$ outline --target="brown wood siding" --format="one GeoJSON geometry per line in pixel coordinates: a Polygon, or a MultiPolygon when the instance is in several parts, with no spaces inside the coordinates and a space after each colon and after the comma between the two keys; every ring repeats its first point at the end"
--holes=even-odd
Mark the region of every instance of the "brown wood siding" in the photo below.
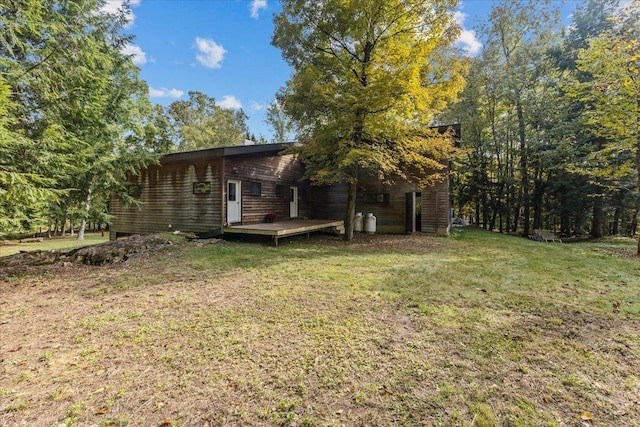
{"type": "MultiPolygon", "coordinates": [[[[265,215],[272,213],[276,215],[276,220],[289,219],[290,197],[290,187],[295,186],[299,188],[299,217],[309,217],[311,213],[309,199],[308,184],[302,180],[304,172],[303,166],[297,159],[295,155],[280,155],[272,153],[265,153],[258,155],[242,155],[226,157],[224,162],[225,186],[228,179],[233,179],[241,181],[241,206],[243,223],[263,222],[265,215]],[[261,195],[251,195],[251,182],[261,183],[261,195]],[[283,186],[282,194],[278,195],[276,191],[277,184],[283,186]]],[[[225,219],[226,217],[226,193],[224,199],[225,219]]]]}
{"type": "Polygon", "coordinates": [[[365,215],[370,212],[376,217],[377,231],[381,233],[404,233],[406,229],[406,193],[420,191],[415,185],[402,180],[395,180],[394,184],[382,184],[377,178],[370,175],[359,177],[359,190],[356,205],[356,212],[361,212],[365,215]],[[364,194],[389,194],[389,202],[364,203],[364,194]]]}
{"type": "Polygon", "coordinates": [[[142,205],[125,207],[119,198],[111,197],[110,210],[113,216],[111,226],[112,233],[128,233],[145,234],[175,230],[186,232],[203,232],[222,227],[221,199],[222,195],[222,186],[221,182],[222,164],[221,158],[207,158],[189,162],[179,162],[151,167],[141,172],[139,176],[130,178],[131,184],[141,185],[141,194],[137,199],[142,205]],[[211,190],[210,194],[193,194],[193,182],[211,182],[211,190]]]}
{"type": "MultiPolygon", "coordinates": [[[[406,193],[411,192],[420,192],[422,196],[421,222],[422,232],[430,234],[447,235],[449,228],[449,202],[448,179],[446,178],[430,187],[425,189],[418,189],[415,185],[399,179],[392,184],[384,184],[373,175],[359,176],[356,203],[356,212],[361,212],[365,215],[370,212],[376,216],[376,228],[379,233],[403,233],[407,230],[406,193]],[[389,202],[371,203],[364,203],[364,194],[389,194],[389,202]]],[[[322,219],[345,219],[347,204],[348,185],[344,184],[335,184],[330,186],[312,187],[313,201],[313,218],[322,219]]]]}
{"type": "Polygon", "coordinates": [[[341,220],[345,220],[345,216],[347,204],[348,188],[346,184],[339,183],[328,186],[311,186],[310,190],[313,216],[314,219],[341,220]]]}
{"type": "Polygon", "coordinates": [[[422,233],[445,236],[449,234],[450,228],[450,209],[449,182],[448,178],[437,183],[429,189],[423,190],[422,195],[422,233]]]}

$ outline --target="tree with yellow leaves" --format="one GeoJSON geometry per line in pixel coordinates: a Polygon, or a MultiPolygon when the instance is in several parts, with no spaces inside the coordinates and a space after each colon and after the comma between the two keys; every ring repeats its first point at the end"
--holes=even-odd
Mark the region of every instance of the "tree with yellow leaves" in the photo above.
{"type": "Polygon", "coordinates": [[[301,155],[307,161],[310,179],[316,184],[347,183],[349,188],[345,239],[352,239],[358,174],[363,171],[373,172],[387,180],[397,177],[421,184],[427,183],[452,152],[450,138],[428,130],[435,116],[454,100],[463,86],[464,61],[452,53],[450,47],[460,31],[452,18],[456,0],[284,0],[281,13],[275,17],[275,30],[271,44],[281,49],[283,57],[295,71],[281,94],[284,109],[297,125],[303,145],[301,155]]]}

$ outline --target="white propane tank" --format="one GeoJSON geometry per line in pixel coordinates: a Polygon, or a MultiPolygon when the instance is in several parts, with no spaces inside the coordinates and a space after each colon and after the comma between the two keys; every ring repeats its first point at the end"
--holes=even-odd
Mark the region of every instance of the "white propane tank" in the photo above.
{"type": "Polygon", "coordinates": [[[376,217],[370,212],[371,213],[367,213],[364,219],[364,231],[365,233],[374,234],[376,231],[376,217]]]}
{"type": "Polygon", "coordinates": [[[354,218],[354,232],[362,232],[363,230],[363,213],[361,212],[357,212],[354,218]]]}

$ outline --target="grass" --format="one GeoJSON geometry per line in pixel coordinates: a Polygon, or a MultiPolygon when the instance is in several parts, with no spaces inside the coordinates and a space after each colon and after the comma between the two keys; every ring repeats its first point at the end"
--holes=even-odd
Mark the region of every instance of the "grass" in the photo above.
{"type": "Polygon", "coordinates": [[[339,426],[343,425],[524,426],[549,425],[637,426],[640,412],[640,262],[633,256],[635,244],[632,240],[571,244],[546,244],[469,229],[442,240],[419,236],[359,236],[349,244],[330,238],[294,239],[278,248],[258,243],[224,242],[214,245],[179,244],[150,258],[108,267],[65,266],[24,272],[0,282],[0,329],[4,370],[0,378],[0,425],[191,425],[339,426]]]}
{"type": "Polygon", "coordinates": [[[38,250],[53,251],[68,250],[101,243],[108,241],[108,233],[101,237],[101,233],[92,233],[86,232],[85,239],[81,241],[77,240],[77,236],[57,237],[49,239],[45,239],[41,242],[27,243],[21,243],[17,240],[12,240],[0,242],[0,257],[12,255],[22,251],[29,251],[38,250]]]}

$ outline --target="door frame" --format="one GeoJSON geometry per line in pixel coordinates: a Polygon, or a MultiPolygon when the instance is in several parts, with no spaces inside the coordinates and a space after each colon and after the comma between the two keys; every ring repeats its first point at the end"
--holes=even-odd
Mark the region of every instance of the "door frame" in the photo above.
{"type": "Polygon", "coordinates": [[[414,191],[405,193],[405,232],[412,233],[421,231],[422,227],[421,221],[422,207],[422,195],[420,191],[414,191]]]}
{"type": "Polygon", "coordinates": [[[228,224],[242,222],[242,182],[237,179],[228,179],[227,182],[225,194],[225,198],[227,206],[226,213],[226,221],[228,224]],[[230,201],[229,198],[230,194],[229,187],[230,184],[235,184],[236,188],[236,201],[230,201]],[[231,208],[233,202],[237,207],[237,216],[232,219],[232,208],[231,208]]]}
{"type": "Polygon", "coordinates": [[[291,218],[299,218],[299,187],[295,186],[290,186],[290,193],[289,216],[291,218]]]}

